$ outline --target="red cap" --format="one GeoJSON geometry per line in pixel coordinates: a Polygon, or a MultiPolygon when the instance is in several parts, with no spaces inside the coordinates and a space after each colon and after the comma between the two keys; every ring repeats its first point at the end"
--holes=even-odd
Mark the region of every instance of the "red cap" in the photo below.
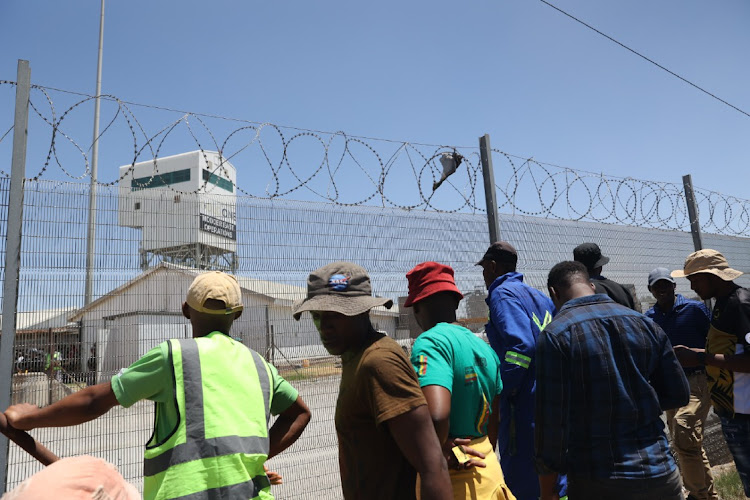
{"type": "Polygon", "coordinates": [[[454,280],[454,270],[449,266],[435,262],[424,262],[416,266],[410,271],[406,275],[409,287],[409,293],[403,307],[410,307],[415,303],[428,297],[436,293],[448,291],[458,294],[460,300],[463,296],[457,287],[454,280]]]}

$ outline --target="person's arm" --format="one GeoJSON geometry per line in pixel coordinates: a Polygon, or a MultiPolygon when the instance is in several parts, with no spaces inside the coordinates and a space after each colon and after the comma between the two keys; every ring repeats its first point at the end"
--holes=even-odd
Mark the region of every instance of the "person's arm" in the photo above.
{"type": "Polygon", "coordinates": [[[27,403],[23,403],[11,406],[4,412],[9,424],[17,429],[26,430],[43,427],[60,427],[76,425],[90,421],[104,414],[119,403],[112,389],[110,382],[94,385],[72,394],[48,406],[41,408],[27,403]]]}
{"type": "Polygon", "coordinates": [[[448,440],[450,425],[451,401],[451,392],[444,387],[437,385],[430,385],[421,387],[428,404],[428,409],[440,443],[444,443],[448,440]]]}
{"type": "Polygon", "coordinates": [[[497,442],[499,431],[500,400],[501,397],[497,396],[493,399],[490,420],[488,423],[488,437],[490,442],[494,447],[497,442]]]}
{"type": "MultiPolygon", "coordinates": [[[[702,349],[690,348],[683,345],[675,346],[674,350],[682,366],[687,367],[692,367],[706,365],[741,373],[750,373],[750,347],[744,337],[737,340],[742,343],[745,352],[738,354],[724,354],[708,353],[702,349]]],[[[746,332],[750,332],[750,303],[741,302],[736,313],[736,322],[733,326],[733,331],[746,332]]]]}
{"type": "Polygon", "coordinates": [[[441,450],[441,446],[431,421],[430,413],[426,405],[422,405],[386,421],[385,423],[403,455],[420,475],[421,481],[421,495],[422,499],[451,500],[453,496],[446,461],[441,450]]]}
{"type": "Polygon", "coordinates": [[[269,459],[277,455],[294,443],[300,436],[311,419],[311,411],[299,395],[296,400],[288,408],[281,412],[269,431],[269,459]]]}
{"type": "Polygon", "coordinates": [[[713,366],[735,372],[744,373],[750,373],[750,352],[744,352],[740,354],[731,355],[707,353],[704,349],[692,348],[682,345],[678,345],[674,347],[674,351],[680,363],[683,367],[713,366]]]}
{"type": "Polygon", "coordinates": [[[498,289],[491,295],[490,317],[501,338],[493,346],[501,362],[501,373],[503,384],[503,390],[513,395],[527,378],[529,366],[535,354],[535,333],[530,330],[531,320],[522,306],[519,299],[504,289],[498,289]]]}
{"type": "MultiPolygon", "coordinates": [[[[568,446],[570,391],[569,360],[557,337],[546,331],[540,334],[537,340],[536,385],[535,416],[535,437],[534,441],[536,468],[541,477],[565,472],[568,446]]],[[[546,477],[539,481],[541,487],[553,478],[546,477]]]]}
{"type": "Polygon", "coordinates": [[[484,454],[469,446],[471,439],[454,438],[449,435],[450,427],[451,393],[446,388],[436,385],[429,385],[422,388],[424,394],[428,404],[428,409],[446,460],[449,465],[456,468],[468,468],[473,466],[480,467],[486,467],[485,463],[480,460],[485,458],[484,454]],[[467,456],[474,457],[460,466],[452,450],[454,446],[459,446],[467,456]]]}
{"type": "Polygon", "coordinates": [[[662,410],[677,408],[684,406],[689,402],[690,394],[690,387],[683,370],[680,365],[670,342],[663,330],[654,322],[647,320],[653,326],[656,339],[660,342],[661,352],[654,372],[650,374],[649,381],[656,393],[662,410]]]}

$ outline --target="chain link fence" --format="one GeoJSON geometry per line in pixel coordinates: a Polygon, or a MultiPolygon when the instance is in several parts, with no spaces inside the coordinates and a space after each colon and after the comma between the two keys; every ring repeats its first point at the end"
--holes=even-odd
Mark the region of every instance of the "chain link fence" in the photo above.
{"type": "MultiPolygon", "coordinates": [[[[89,148],[75,139],[74,118],[93,98],[35,86],[31,101],[30,137],[47,146],[34,148],[28,163],[23,206],[9,206],[9,160],[0,175],[0,249],[4,255],[8,219],[23,217],[14,367],[2,367],[4,376],[12,372],[12,401],[47,404],[90,384],[105,381],[163,340],[191,336],[189,325],[179,311],[188,286],[200,269],[217,268],[234,273],[241,283],[245,311],[230,333],[274,363],[313,410],[313,418],[299,442],[268,464],[284,476],[284,484],[273,489],[277,498],[341,498],[334,416],[340,373],[340,361],[324,352],[308,314],[299,323],[291,318],[292,303],[305,295],[305,279],[311,270],[336,260],[354,261],[369,270],[375,294],[394,299],[394,308],[373,310],[373,323],[408,349],[418,330],[402,304],[407,291],[405,273],[420,261],[435,260],[452,266],[464,296],[458,318],[481,337],[487,312],[481,269],[474,265],[489,245],[478,148],[425,145],[279,127],[188,113],[164,121],[177,111],[143,107],[108,97],[113,110],[100,138],[130,153],[110,162],[97,186],[95,252],[93,262],[93,300],[84,306],[89,191],[89,148]],[[444,173],[443,154],[461,155],[463,161],[434,189],[444,173]],[[192,151],[191,167],[169,166],[174,154],[192,151]],[[60,113],[54,105],[73,96],[60,113]],[[134,109],[163,118],[136,116],[134,109]]],[[[693,246],[681,185],[604,176],[545,164],[493,150],[501,235],[519,250],[519,268],[528,283],[544,291],[547,271],[557,262],[571,259],[576,244],[595,241],[612,260],[603,273],[621,283],[632,284],[644,309],[652,300],[646,286],[647,273],[656,266],[679,269],[693,246]]],[[[90,453],[118,465],[126,479],[141,487],[143,446],[152,431],[153,404],[142,402],[129,409],[116,408],[103,417],[79,427],[35,430],[33,435],[61,457],[90,453]]],[[[720,249],[735,268],[750,272],[749,201],[697,189],[705,246],[720,249]]],[[[15,446],[10,447],[7,489],[14,487],[41,467],[15,446]]],[[[1,115],[0,153],[12,137],[1,115]]],[[[677,291],[692,297],[687,280],[680,280],[677,291]]],[[[0,81],[0,95],[15,83],[0,81]]],[[[745,275],[737,282],[749,286],[745,275]]]]}

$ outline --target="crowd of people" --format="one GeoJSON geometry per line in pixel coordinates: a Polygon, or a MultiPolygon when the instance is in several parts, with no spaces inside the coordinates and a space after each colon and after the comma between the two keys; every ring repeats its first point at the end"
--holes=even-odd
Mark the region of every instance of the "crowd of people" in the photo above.
{"type": "MultiPolygon", "coordinates": [[[[688,256],[682,269],[672,271],[659,266],[644,278],[657,303],[642,315],[629,289],[601,275],[609,260],[593,242],[575,247],[572,260],[558,263],[548,272],[547,295],[526,284],[517,269],[518,253],[509,242],[493,242],[479,261],[488,293],[487,344],[459,323],[456,313],[463,296],[455,282],[453,268],[438,262],[422,262],[407,273],[408,295],[404,307],[411,309],[421,331],[408,358],[399,344],[372,326],[369,313],[374,307],[392,307],[391,299],[374,296],[367,270],[351,262],[334,262],[309,273],[306,297],[292,307],[295,320],[309,313],[327,352],[341,358],[342,372],[335,415],[342,492],[345,499],[604,499],[718,499],[701,437],[709,409],[713,405],[746,492],[750,495],[750,291],[733,283],[742,273],[731,268],[721,252],[703,249],[688,256]],[[715,299],[714,309],[676,293],[676,279],[686,278],[701,300],[715,299]],[[673,457],[661,417],[664,411],[680,468],[673,457]]],[[[242,314],[241,291],[234,277],[219,272],[199,274],[188,290],[181,312],[192,324],[193,338],[165,341],[106,383],[93,385],[42,409],[22,403],[4,410],[9,424],[19,429],[73,425],[95,419],[117,405],[128,407],[145,398],[157,402],[153,433],[144,450],[144,497],[148,499],[272,498],[269,486],[283,480],[264,463],[299,439],[312,414],[295,389],[267,361],[229,335],[233,321],[242,314]],[[270,414],[279,416],[269,430],[270,414]]],[[[51,478],[65,476],[63,467],[85,470],[85,458],[60,460],[53,472],[34,476],[8,495],[12,499],[37,498],[23,492],[54,490],[51,478]]],[[[131,498],[134,492],[109,472],[107,486],[93,474],[79,474],[72,482],[105,498],[131,498]]]]}

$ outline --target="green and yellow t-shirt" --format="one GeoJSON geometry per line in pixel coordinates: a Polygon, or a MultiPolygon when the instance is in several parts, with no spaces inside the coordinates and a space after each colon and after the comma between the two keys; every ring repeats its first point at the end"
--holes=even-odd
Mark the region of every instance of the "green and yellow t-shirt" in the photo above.
{"type": "Polygon", "coordinates": [[[487,435],[487,425],[490,418],[492,401],[502,390],[499,359],[493,349],[467,329],[456,324],[440,323],[418,336],[414,344],[411,359],[421,387],[432,385],[442,386],[451,392],[450,436],[475,438],[487,435]]]}

